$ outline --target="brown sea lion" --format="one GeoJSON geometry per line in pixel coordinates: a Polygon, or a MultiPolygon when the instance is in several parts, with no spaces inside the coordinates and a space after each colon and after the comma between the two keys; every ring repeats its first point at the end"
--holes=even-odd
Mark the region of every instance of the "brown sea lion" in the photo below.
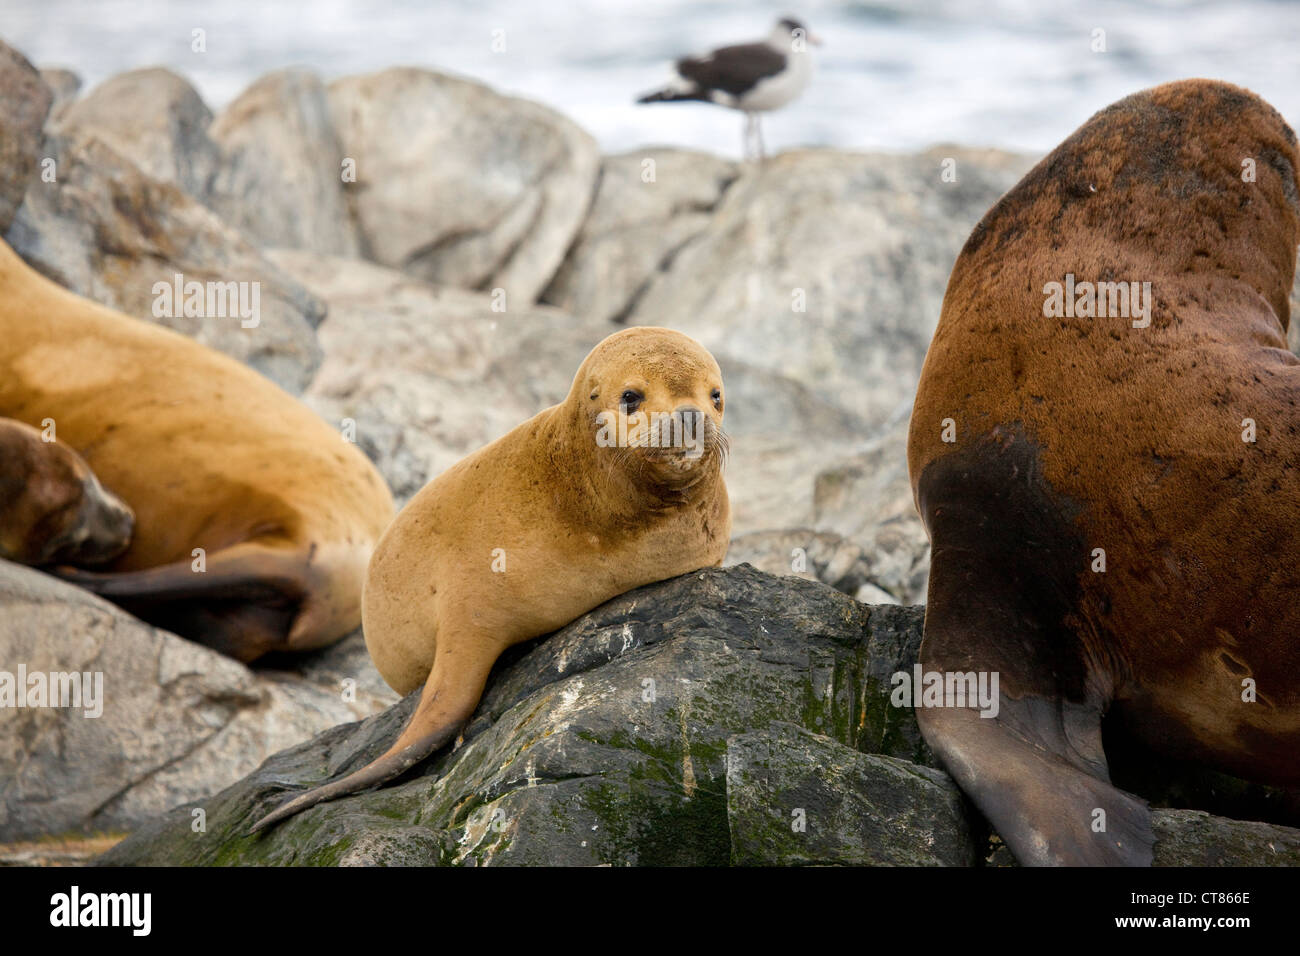
{"type": "Polygon", "coordinates": [[[364,630],[370,655],[384,679],[403,695],[423,685],[420,703],[402,734],[385,754],[355,773],[290,800],[255,825],[261,829],[320,802],[376,785],[396,776],[453,739],[477,705],[494,662],[506,648],[553,631],[617,595],[640,586],[722,563],[730,539],[730,508],[722,473],[726,447],[721,373],[711,354],[688,336],[662,328],[636,327],[608,336],[583,361],[565,401],[542,412],[440,474],[412,499],[385,533],[371,562],[364,595],[364,630]]]}
{"type": "Polygon", "coordinates": [[[956,699],[917,711],[924,737],[1023,864],[1148,864],[1153,843],[1147,804],[1111,785],[1100,733],[1103,714],[1154,750],[1243,777],[1286,786],[1300,781],[1300,362],[1287,350],[1288,302],[1300,239],[1300,162],[1295,135],[1276,111],[1250,92],[1221,82],[1190,79],[1135,94],[1098,113],[1035,167],[977,225],[956,262],[922,374],[910,428],[909,464],[915,499],[932,541],[932,562],[921,664],[926,674],[998,673],[998,714],[990,719],[956,699]]]}
{"type": "Polygon", "coordinates": [[[130,543],[134,522],[133,512],[119,498],[104,489],[85,461],[67,446],[55,440],[46,441],[40,432],[26,424],[9,418],[0,418],[0,558],[33,566],[59,564],[83,567],[102,565],[124,552],[130,543]]]}
{"type": "Polygon", "coordinates": [[[327,645],[357,627],[366,564],[394,509],[384,481],[366,458],[306,407],[250,369],[183,336],[98,305],[61,288],[33,271],[0,241],[0,414],[35,425],[52,418],[60,440],[80,454],[98,478],[134,510],[136,523],[130,547],[100,573],[70,571],[62,576],[113,600],[144,619],[248,662],[271,650],[299,650],[327,645]]]}

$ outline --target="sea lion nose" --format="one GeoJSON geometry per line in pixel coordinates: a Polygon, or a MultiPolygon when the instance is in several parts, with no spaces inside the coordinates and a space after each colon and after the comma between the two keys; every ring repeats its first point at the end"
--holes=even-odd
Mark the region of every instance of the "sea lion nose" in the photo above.
{"type": "Polygon", "coordinates": [[[704,415],[699,409],[693,406],[682,406],[677,409],[674,414],[678,422],[677,430],[680,439],[679,444],[690,452],[690,457],[697,457],[702,450],[703,438],[704,415]]]}
{"type": "Polygon", "coordinates": [[[135,517],[131,508],[118,500],[117,507],[115,511],[113,525],[116,535],[122,539],[129,542],[133,535],[135,526],[135,517]]]}
{"type": "Polygon", "coordinates": [[[684,428],[689,432],[699,428],[703,422],[703,413],[697,408],[693,406],[683,406],[676,409],[676,414],[684,428]]]}
{"type": "Polygon", "coordinates": [[[90,547],[95,553],[95,557],[101,560],[107,560],[119,555],[129,547],[135,530],[135,516],[132,508],[114,494],[97,485],[95,490],[99,505],[98,514],[93,522],[90,547]]]}

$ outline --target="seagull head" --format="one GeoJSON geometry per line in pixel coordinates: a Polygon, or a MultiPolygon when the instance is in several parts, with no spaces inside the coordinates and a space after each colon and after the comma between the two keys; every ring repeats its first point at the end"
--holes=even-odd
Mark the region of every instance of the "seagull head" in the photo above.
{"type": "Polygon", "coordinates": [[[801,21],[791,17],[785,17],[777,21],[768,38],[768,43],[784,51],[792,49],[796,52],[804,52],[807,44],[818,46],[822,45],[822,41],[811,33],[801,21]]]}

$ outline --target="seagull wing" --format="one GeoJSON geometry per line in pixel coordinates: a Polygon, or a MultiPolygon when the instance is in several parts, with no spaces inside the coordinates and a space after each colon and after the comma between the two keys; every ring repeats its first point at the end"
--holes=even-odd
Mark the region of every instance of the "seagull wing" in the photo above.
{"type": "Polygon", "coordinates": [[[763,79],[779,73],[786,66],[786,55],[765,43],[752,43],[724,47],[704,56],[683,58],[675,64],[680,76],[695,83],[703,90],[718,90],[735,95],[746,92],[763,79]]]}

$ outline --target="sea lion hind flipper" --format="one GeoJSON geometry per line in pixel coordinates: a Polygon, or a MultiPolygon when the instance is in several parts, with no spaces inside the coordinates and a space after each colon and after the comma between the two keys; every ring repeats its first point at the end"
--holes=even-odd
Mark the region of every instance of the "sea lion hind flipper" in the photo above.
{"type": "MultiPolygon", "coordinates": [[[[915,710],[922,734],[956,782],[982,812],[1022,865],[1150,865],[1154,840],[1147,803],[1112,786],[1101,741],[1101,719],[1105,702],[1098,699],[1095,680],[1074,681],[1065,662],[1075,658],[1054,643],[1065,639],[1053,629],[1039,627],[1033,613],[1021,614],[1013,603],[993,608],[968,592],[963,602],[933,600],[932,590],[920,658],[923,673],[998,672],[996,705],[983,711],[975,706],[922,706],[915,710]]],[[[932,573],[932,587],[954,579],[941,560],[932,573]]]]}
{"type": "Polygon", "coordinates": [[[49,570],[54,576],[111,600],[144,604],[191,600],[218,599],[255,601],[277,598],[301,600],[307,592],[306,562],[295,552],[251,542],[244,542],[208,555],[200,571],[190,558],[137,571],[114,572],[95,572],[61,566],[49,570]]]}
{"type": "Polygon", "coordinates": [[[478,703],[496,655],[456,655],[454,663],[448,666],[449,655],[435,655],[434,664],[422,690],[419,703],[399,738],[384,754],[360,769],[336,781],[314,788],[287,801],[252,825],[248,833],[256,833],[317,804],[368,789],[397,777],[456,738],[478,703]]]}
{"type": "MultiPolygon", "coordinates": [[[[975,709],[941,708],[917,713],[924,737],[966,794],[982,812],[1019,862],[1028,865],[1150,865],[1154,840],[1147,803],[1117,789],[1106,780],[1085,772],[1072,762],[1041,743],[1055,736],[1056,729],[1047,720],[1034,728],[1043,732],[1027,736],[1019,732],[1026,722],[1017,720],[1015,729],[1001,718],[982,718],[975,709]]],[[[1019,702],[1002,698],[1003,709],[1014,709],[1019,702]]]]}
{"type": "Polygon", "coordinates": [[[362,791],[381,784],[398,776],[446,744],[458,733],[461,724],[438,728],[432,732],[399,749],[396,745],[379,758],[362,768],[340,779],[305,792],[287,801],[252,825],[249,830],[250,834],[258,832],[317,804],[362,791]]]}
{"type": "Polygon", "coordinates": [[[254,542],[244,542],[208,555],[201,572],[190,559],[136,571],[118,572],[92,572],[63,566],[49,570],[54,576],[104,597],[157,627],[181,634],[246,664],[271,651],[296,649],[295,641],[305,622],[314,624],[312,597],[316,593],[307,561],[298,552],[254,542]]]}

